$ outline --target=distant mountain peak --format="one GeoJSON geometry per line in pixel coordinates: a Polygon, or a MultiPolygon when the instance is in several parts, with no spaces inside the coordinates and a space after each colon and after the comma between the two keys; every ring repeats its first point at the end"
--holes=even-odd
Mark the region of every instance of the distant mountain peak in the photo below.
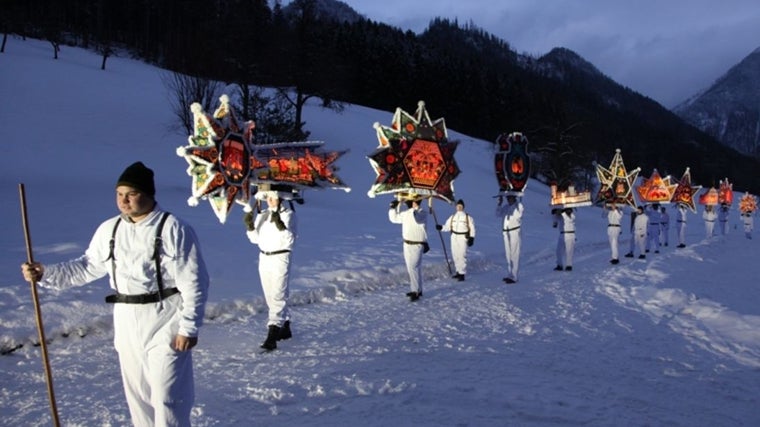
{"type": "MultiPolygon", "coordinates": [[[[318,19],[328,21],[344,22],[353,23],[366,18],[345,3],[337,0],[312,0],[315,8],[315,14],[318,19]]],[[[292,2],[283,8],[284,13],[289,16],[297,13],[298,9],[296,2],[292,2]]]]}
{"type": "Polygon", "coordinates": [[[691,97],[674,108],[674,112],[687,122],[712,136],[722,143],[742,153],[760,157],[760,105],[758,101],[760,97],[760,46],[737,64],[732,67],[711,86],[691,97]]]}
{"type": "Polygon", "coordinates": [[[549,52],[538,59],[538,64],[552,64],[561,66],[561,68],[570,67],[574,69],[585,73],[592,76],[603,76],[603,74],[592,64],[575,52],[570,49],[562,47],[555,47],[549,52]]]}

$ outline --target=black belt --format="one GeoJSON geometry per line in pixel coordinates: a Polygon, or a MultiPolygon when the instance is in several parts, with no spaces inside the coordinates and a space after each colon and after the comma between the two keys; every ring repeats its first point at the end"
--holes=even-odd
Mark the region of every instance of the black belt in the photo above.
{"type": "Polygon", "coordinates": [[[291,251],[288,249],[282,249],[284,250],[271,251],[269,252],[265,251],[261,251],[260,250],[261,254],[268,255],[275,255],[285,253],[287,253],[291,251]]]}
{"type": "Polygon", "coordinates": [[[464,235],[470,234],[469,233],[469,231],[461,232],[452,231],[453,234],[464,235]]]}
{"type": "Polygon", "coordinates": [[[620,225],[618,224],[609,224],[608,227],[620,227],[620,225]]]}
{"type": "Polygon", "coordinates": [[[682,223],[686,223],[686,221],[681,220],[677,220],[677,222],[682,223]]]}
{"type": "Polygon", "coordinates": [[[410,241],[405,239],[403,240],[405,244],[416,245],[423,245],[427,242],[421,241],[410,241]]]}
{"type": "Polygon", "coordinates": [[[715,220],[704,220],[707,222],[715,222],[715,220]]]}
{"type": "Polygon", "coordinates": [[[572,234],[575,232],[573,231],[561,231],[561,234],[572,234]]]}
{"type": "Polygon", "coordinates": [[[146,304],[158,302],[180,292],[177,288],[162,289],[161,292],[157,292],[145,294],[133,295],[122,294],[118,293],[106,296],[105,301],[107,303],[115,303],[138,304],[146,304]]]}
{"type": "Polygon", "coordinates": [[[503,232],[507,232],[519,229],[520,227],[521,226],[517,226],[517,227],[505,229],[503,229],[503,232]]]}

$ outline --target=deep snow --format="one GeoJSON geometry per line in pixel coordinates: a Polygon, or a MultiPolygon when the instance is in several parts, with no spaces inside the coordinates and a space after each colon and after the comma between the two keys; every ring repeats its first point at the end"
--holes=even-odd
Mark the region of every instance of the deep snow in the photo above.
{"type": "MultiPolygon", "coordinates": [[[[598,207],[578,208],[576,261],[572,272],[552,272],[557,231],[551,227],[548,188],[533,180],[527,186],[520,282],[504,285],[504,251],[493,196],[498,188],[491,168],[492,144],[450,131],[450,138],[461,141],[455,156],[463,172],[455,182],[455,197],[464,199],[478,230],[465,283],[449,280],[441,243],[431,220],[428,228],[432,249],[424,258],[425,296],[411,304],[404,295],[408,287],[401,251],[400,228],[387,220],[389,196],[371,199],[366,195],[375,175],[365,157],[378,145],[372,123],[390,124],[393,112],[350,106],[341,114],[309,105],[304,116],[313,139],[324,140],[326,148],[352,150],[338,161],[340,175],[354,190],[307,192],[305,205],[296,205],[300,228],[292,275],[293,337],[272,354],[257,354],[265,333],[265,310],[256,268],[256,248],[246,240],[238,206],[222,226],[206,203],[189,208],[190,183],[184,160],[174,153],[188,136],[168,131],[173,120],[159,70],[129,59],[111,58],[104,72],[96,55],[66,46],[55,61],[48,43],[11,38],[0,60],[0,123],[5,142],[0,187],[4,200],[0,213],[5,232],[0,235],[0,349],[20,348],[0,357],[0,426],[43,426],[51,422],[30,292],[18,269],[26,257],[18,199],[18,183],[25,183],[35,259],[47,263],[74,257],[84,250],[97,224],[116,213],[113,190],[118,173],[138,159],[155,170],[160,205],[189,221],[198,232],[213,282],[207,317],[194,353],[197,397],[192,422],[198,426],[294,425],[439,426],[751,426],[760,424],[760,330],[758,240],[745,239],[735,210],[729,235],[705,239],[701,217],[690,214],[686,249],[674,249],[675,229],[671,229],[670,246],[642,261],[624,258],[619,266],[610,266],[605,222],[598,207]]],[[[66,426],[121,426],[130,424],[112,343],[110,307],[103,303],[106,281],[63,292],[39,290],[60,418],[66,426]]],[[[441,224],[453,211],[453,207],[438,201],[433,206],[441,224]]],[[[629,234],[624,231],[620,250],[626,252],[629,234]]],[[[426,105],[432,118],[438,118],[435,105],[426,105]]],[[[503,131],[522,130],[510,122],[503,131]]],[[[415,105],[398,105],[413,113],[415,105]]]]}

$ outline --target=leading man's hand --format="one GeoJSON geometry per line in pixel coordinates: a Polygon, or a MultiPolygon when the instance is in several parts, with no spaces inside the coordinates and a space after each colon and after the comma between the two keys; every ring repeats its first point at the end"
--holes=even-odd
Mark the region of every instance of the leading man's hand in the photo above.
{"type": "Polygon", "coordinates": [[[198,337],[188,337],[177,334],[175,337],[173,345],[174,350],[179,351],[188,351],[196,345],[198,341],[198,337]]]}
{"type": "Polygon", "coordinates": [[[30,263],[26,262],[21,265],[21,271],[22,275],[27,282],[33,282],[35,283],[41,280],[44,272],[44,266],[41,264],[36,262],[30,263]]]}

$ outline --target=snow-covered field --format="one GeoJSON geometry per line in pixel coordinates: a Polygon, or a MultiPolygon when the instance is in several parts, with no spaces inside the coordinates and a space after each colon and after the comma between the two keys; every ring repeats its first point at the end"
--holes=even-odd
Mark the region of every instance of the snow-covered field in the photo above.
{"type": "MultiPolygon", "coordinates": [[[[504,285],[504,258],[499,219],[494,216],[496,182],[491,168],[492,144],[450,131],[449,137],[461,141],[455,156],[463,172],[455,182],[455,197],[464,199],[478,230],[465,283],[450,280],[440,240],[430,221],[431,250],[424,258],[425,291],[422,300],[411,304],[404,295],[408,288],[401,250],[400,227],[389,223],[386,210],[390,197],[371,199],[365,194],[376,177],[365,157],[378,145],[372,123],[390,124],[393,112],[350,106],[341,114],[310,106],[303,115],[314,139],[326,141],[325,148],[352,150],[338,161],[341,176],[354,190],[307,192],[305,205],[296,205],[300,232],[292,271],[293,337],[271,354],[257,354],[267,326],[257,271],[257,249],[246,240],[239,206],[223,226],[207,204],[188,207],[190,180],[175,148],[186,144],[186,136],[168,131],[173,120],[159,70],[131,60],[111,57],[104,72],[98,56],[65,46],[56,62],[46,42],[11,39],[0,59],[0,127],[5,141],[0,183],[2,193],[0,247],[0,349],[20,348],[0,357],[0,426],[45,426],[51,421],[29,287],[20,276],[19,265],[26,259],[17,184],[25,183],[34,258],[47,264],[81,254],[99,222],[116,213],[113,186],[123,168],[139,159],[155,170],[160,205],[189,221],[199,234],[213,282],[207,316],[195,354],[197,399],[192,422],[198,426],[507,426],[760,426],[760,332],[759,241],[744,238],[736,211],[732,211],[730,234],[705,240],[701,217],[690,214],[686,249],[674,249],[675,231],[671,230],[671,245],[644,261],[624,258],[618,266],[610,265],[605,222],[598,207],[579,208],[576,256],[572,272],[553,272],[557,230],[551,227],[548,188],[532,180],[527,188],[520,281],[515,285],[504,285]]],[[[112,342],[110,307],[101,302],[108,289],[105,280],[92,285],[60,293],[39,290],[60,419],[66,426],[121,426],[130,424],[112,342]]],[[[436,216],[442,224],[454,207],[435,201],[436,216]]],[[[627,251],[629,233],[624,232],[620,250],[627,251]]],[[[505,124],[505,131],[521,130],[518,124],[505,124]]],[[[435,105],[426,105],[432,118],[437,118],[435,105]]],[[[416,105],[398,105],[412,112],[416,105]]]]}

